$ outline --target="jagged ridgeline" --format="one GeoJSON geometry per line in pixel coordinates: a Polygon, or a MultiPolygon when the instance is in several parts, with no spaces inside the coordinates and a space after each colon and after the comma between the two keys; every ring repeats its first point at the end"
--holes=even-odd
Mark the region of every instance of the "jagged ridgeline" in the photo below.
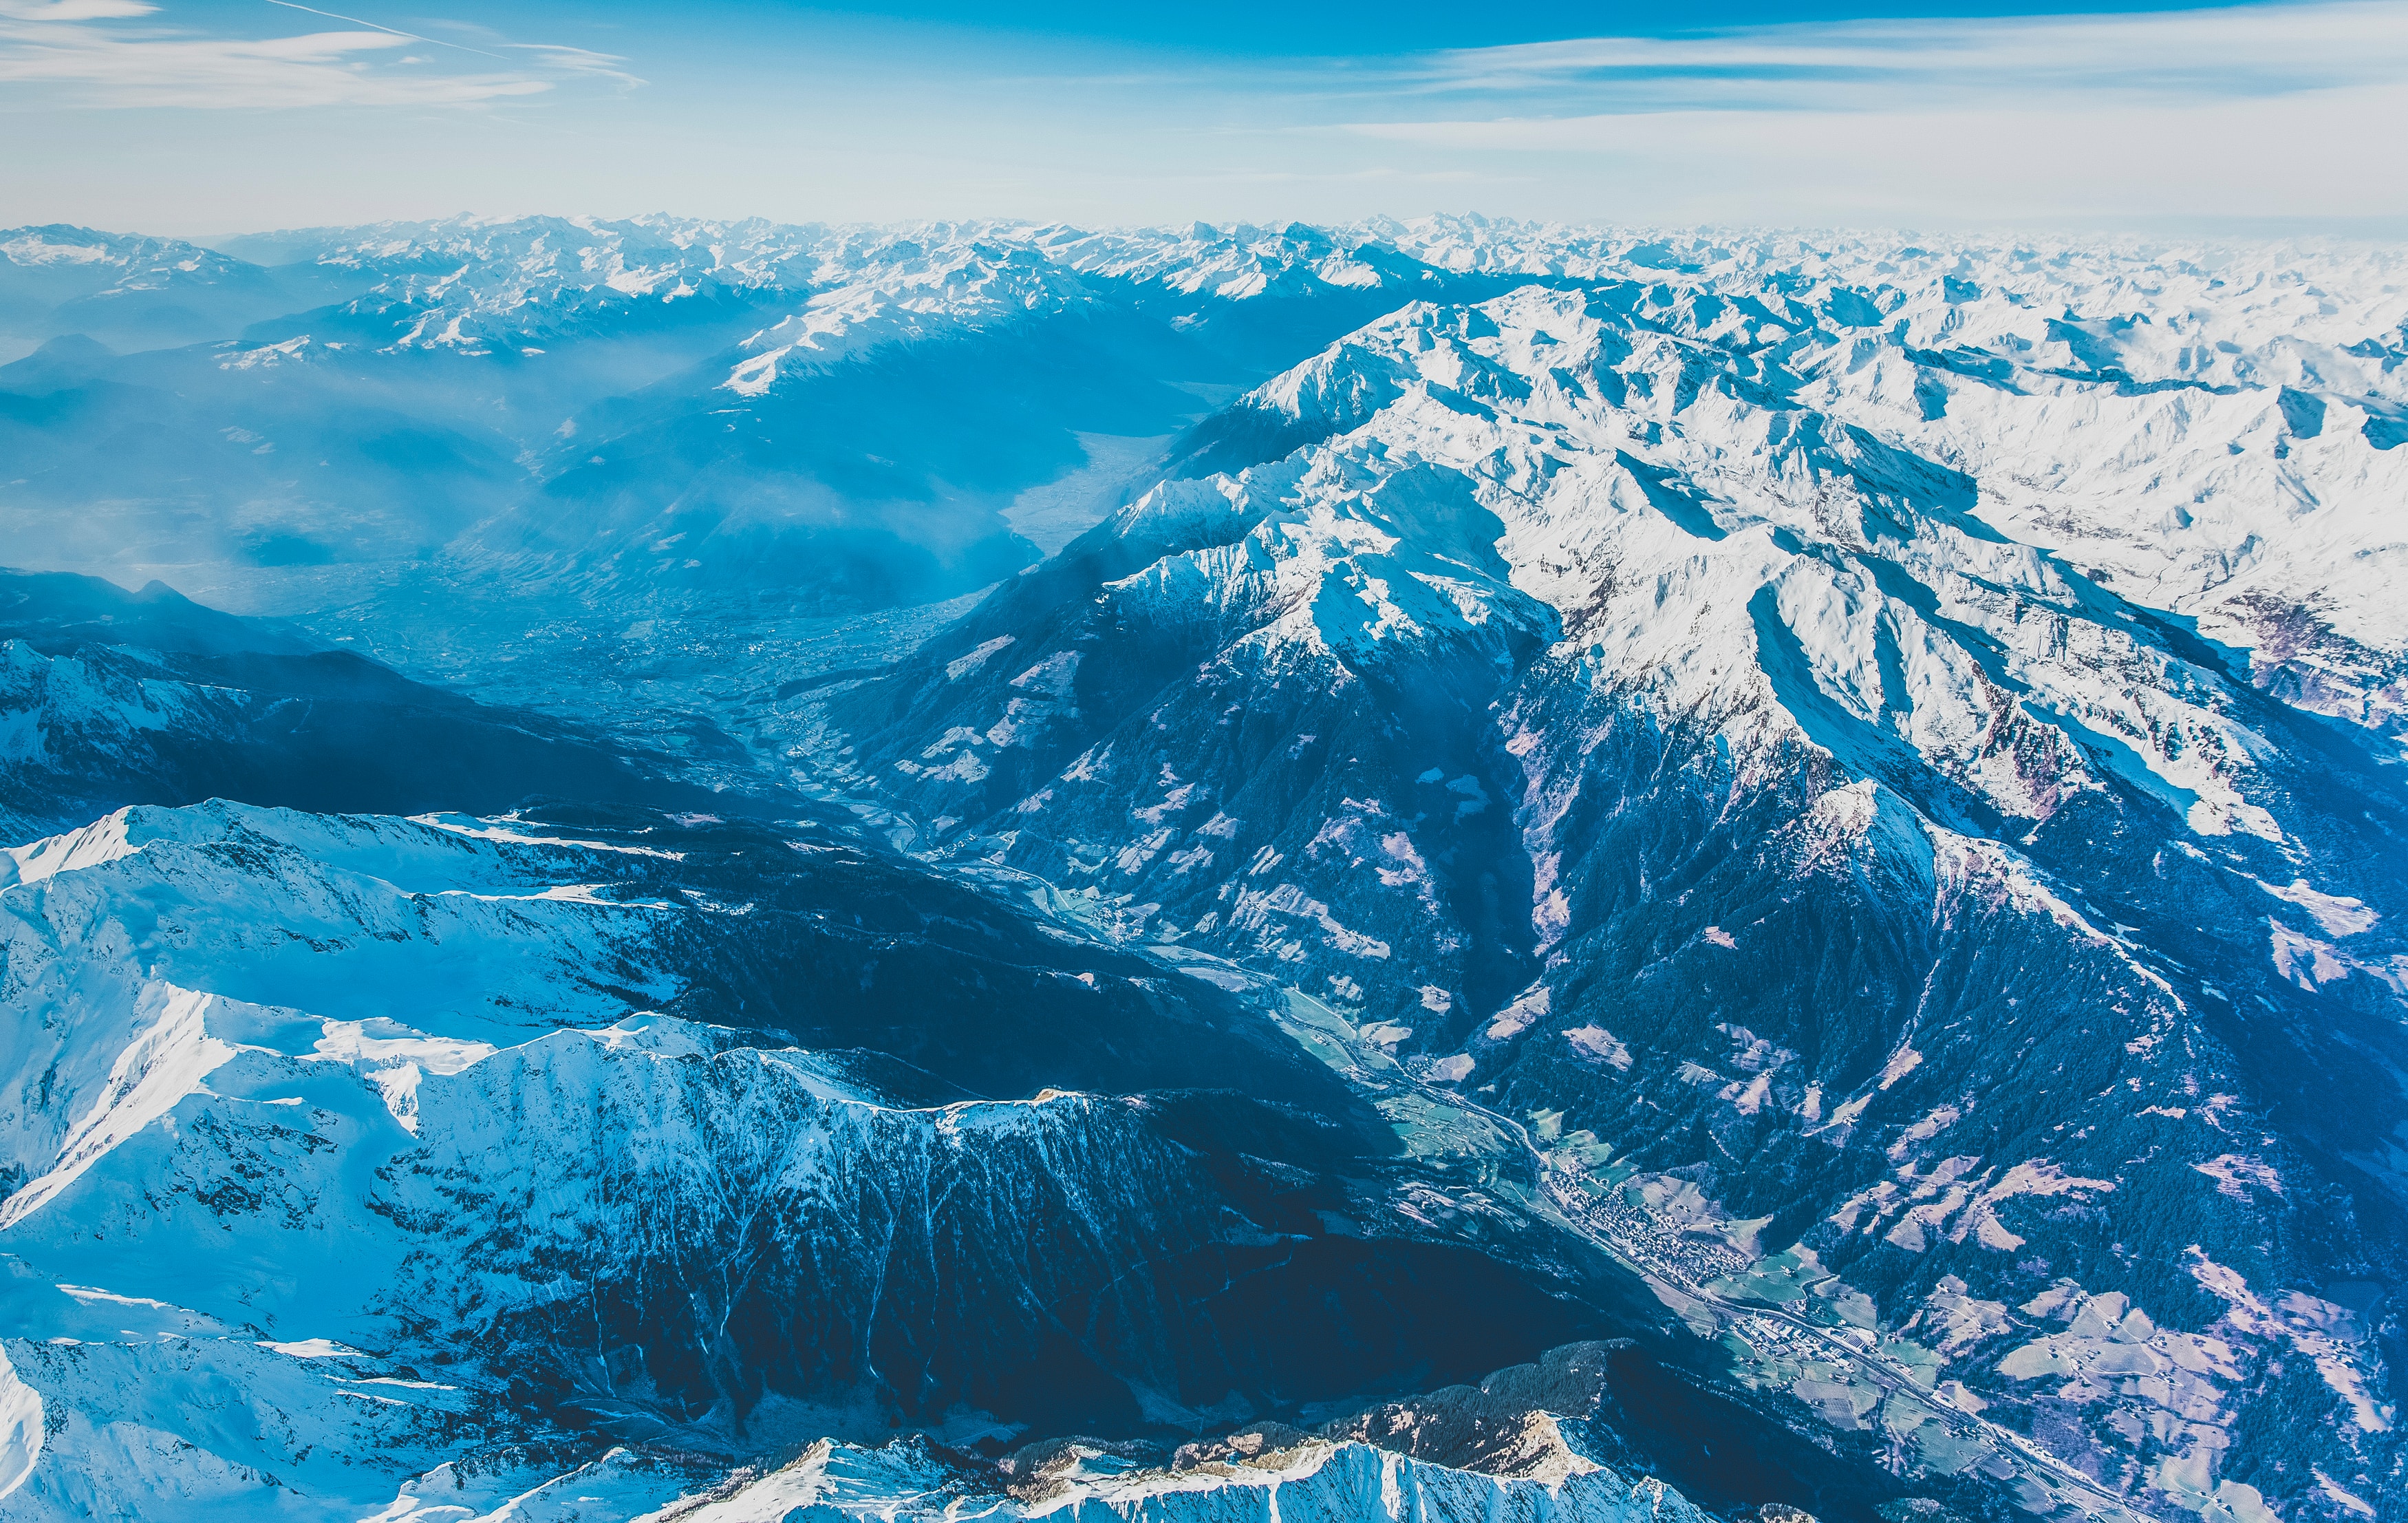
{"type": "Polygon", "coordinates": [[[266,235],[215,250],[49,227],[0,235],[0,420],[11,574],[0,588],[1,950],[1,1517],[466,1516],[1582,1517],[2354,1519],[2400,1514],[2408,794],[2402,788],[2408,300],[2387,252],[1643,237],[1479,221],[1109,233],[990,223],[866,229],[654,219],[435,223],[266,235]]]}
{"type": "MultiPolygon", "coordinates": [[[[20,1476],[9,1516],[144,1516],[161,1484],[225,1507],[272,1483],[326,1516],[438,1491],[452,1473],[571,1487],[632,1466],[663,1501],[718,1481],[738,1457],[933,1432],[956,1491],[1113,1475],[1129,1464],[1062,1468],[1059,1446],[1000,1470],[981,1461],[1057,1434],[1169,1466],[1168,1434],[1223,1431],[1255,1412],[1297,1417],[1468,1379],[1577,1337],[1627,1329],[1671,1352],[1652,1302],[1598,1256],[1570,1257],[1527,1213],[1501,1213],[1480,1233],[1434,1230],[1404,1206],[1422,1171],[1381,1114],[1253,1002],[947,879],[821,833],[628,813],[534,821],[326,816],[219,804],[129,811],[6,858],[13,1127],[6,1208],[20,1476]],[[118,1458],[129,1431],[179,1458],[130,1466],[118,1458]]],[[[1600,1517],[1649,1504],[1643,1471],[1694,1469],[1701,1494],[1728,1505],[1821,1492],[1858,1513],[1890,1488],[1623,1344],[1587,1356],[1582,1389],[1512,1407],[1528,1440],[1496,1457],[1434,1453],[1428,1485],[1456,1506],[1578,1478],[1600,1517]],[[1697,1436],[1604,1426],[1568,1448],[1550,1425],[1629,1402],[1652,1414],[1657,1390],[1675,1390],[1761,1457],[1737,1477],[1698,1464],[1697,1436]]],[[[1245,1486],[1394,1487],[1392,1460],[1330,1460],[1300,1430],[1245,1486]]]]}

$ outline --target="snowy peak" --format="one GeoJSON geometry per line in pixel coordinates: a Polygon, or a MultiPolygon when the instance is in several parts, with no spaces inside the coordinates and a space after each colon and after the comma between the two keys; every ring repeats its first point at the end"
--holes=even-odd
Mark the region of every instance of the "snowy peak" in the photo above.
{"type": "Polygon", "coordinates": [[[201,286],[255,276],[255,266],[181,240],[106,233],[60,223],[43,226],[0,229],[0,259],[15,268],[73,279],[89,288],[88,293],[159,290],[173,285],[201,286]]]}
{"type": "Polygon", "coordinates": [[[1032,238],[1050,256],[1076,268],[1112,278],[1157,285],[1169,292],[1239,301],[1299,296],[1318,288],[1383,289],[1402,294],[1432,274],[1406,254],[1351,229],[1322,229],[1296,223],[1272,230],[1243,224],[1219,225],[1199,223],[1184,230],[1097,234],[1045,229],[1032,238]]]}
{"type": "Polygon", "coordinates": [[[181,240],[105,233],[65,225],[0,229],[0,333],[43,338],[83,334],[118,348],[147,348],[229,336],[244,325],[306,301],[262,267],[181,240]]]}
{"type": "Polygon", "coordinates": [[[1861,769],[1886,771],[1885,752],[1900,745],[2004,815],[2042,819],[2097,768],[2046,714],[2080,715],[2078,733],[2104,726],[2144,758],[2140,777],[2207,831],[2279,832],[2246,792],[2262,743],[2219,692],[2227,674],[2196,667],[2048,556],[2004,539],[1980,521],[1972,481],[1813,409],[1753,360],[1673,331],[1637,290],[1581,293],[1532,289],[1468,308],[1409,307],[1243,397],[1232,415],[1275,417],[1297,432],[1336,434],[1293,489],[1261,467],[1240,480],[1309,498],[1336,496],[1328,483],[1421,469],[1448,474],[1493,523],[1506,583],[1548,604],[1597,683],[1644,687],[1681,710],[1740,716],[1785,710],[1797,730],[1861,769]],[[2094,662],[2157,668],[2147,689],[2098,686],[2094,662]],[[2062,632],[2036,647],[2030,631],[2046,625],[2062,632]]]}
{"type": "MultiPolygon", "coordinates": [[[[1276,660],[1297,648],[1333,655],[1356,669],[1388,663],[1402,646],[1455,645],[1471,636],[1486,660],[1507,659],[1499,640],[1543,639],[1553,629],[1544,611],[1515,592],[1493,547],[1495,521],[1460,479],[1436,469],[1347,477],[1343,467],[1332,461],[1288,483],[1275,475],[1245,486],[1272,499],[1257,507],[1241,497],[1232,510],[1259,515],[1244,538],[1231,544],[1211,540],[1105,586],[1105,594],[1129,612],[1171,605],[1199,590],[1212,599],[1240,644],[1256,645],[1276,660]]],[[[1161,523],[1169,513],[1150,499],[1129,510],[1133,524],[1161,523]]]]}
{"type": "Polygon", "coordinates": [[[375,277],[376,284],[348,309],[355,317],[382,312],[410,320],[388,346],[398,351],[450,348],[471,354],[500,341],[565,338],[595,323],[628,323],[635,313],[689,301],[701,308],[732,301],[767,299],[808,281],[814,230],[755,223],[736,224],[527,219],[498,223],[469,221],[380,228],[325,250],[314,263],[375,277]]]}
{"type": "Polygon", "coordinates": [[[981,241],[924,248],[911,239],[896,238],[855,257],[824,261],[820,273],[853,278],[812,297],[800,311],[746,338],[739,347],[747,355],[721,384],[742,396],[760,396],[785,372],[823,369],[865,355],[882,346],[953,341],[1021,317],[1057,312],[1094,299],[1078,279],[1033,251],[981,241]]]}
{"type": "MultiPolygon", "coordinates": [[[[2020,409],[2072,467],[2091,437],[2048,410],[2074,397],[2084,416],[2239,401],[2195,385],[2152,389],[2102,367],[2006,385],[1940,366],[1884,325],[1917,303],[1974,300],[1954,269],[1914,291],[1723,268],[1402,306],[1249,392],[1175,450],[1178,472],[881,679],[825,706],[855,748],[831,772],[914,821],[916,845],[1070,884],[1114,931],[1276,980],[1421,1083],[1496,1099],[1627,1203],[1585,1219],[1709,1234],[1729,1249],[1665,1252],[1684,1284],[1756,1285],[1756,1274],[1879,1283],[1856,1324],[1959,1360],[1952,1413],[2052,1411],[2054,1360],[2047,1276],[2169,1318],[2206,1283],[2263,1286],[2315,1272],[2280,1236],[2312,1214],[2305,1180],[2346,1178],[2357,1129],[2398,1125],[2388,1090],[2339,1115],[2272,1117],[2359,1042],[2388,1044],[2405,1005],[2408,817],[2378,722],[2353,735],[2071,555],[2020,536],[1989,460],[1953,453],[1926,426],[1983,406],[2020,409]],[[1945,396],[1904,424],[1833,381],[1886,366],[1945,396]],[[2231,1018],[2244,1000],[2308,1023],[2272,1040],[2231,1018]],[[2159,1256],[2131,1253],[2172,1200],[2186,1238],[2159,1256]],[[1777,1220],[1796,1238],[1784,1262],[1748,1235],[1777,1220]],[[2238,1115],[2269,1118],[2241,1149],[2238,1115]]],[[[2093,1455],[2144,1508],[2246,1484],[2198,1467],[2227,1430],[2168,1390],[2068,1416],[2067,1451],[2093,1455]]],[[[2393,1419],[2364,1395],[2372,1356],[2355,1343],[2316,1394],[2331,1466],[2371,1464],[2393,1419]]],[[[2126,1341],[2168,1365],[2198,1337],[2277,1363],[2293,1331],[2239,1332],[2238,1287],[2165,1334],[2146,1320],[2126,1341]]],[[[1844,1381],[1768,1331],[1750,1375],[1815,1403],[1844,1381]]],[[[2277,391],[2249,399],[2288,430],[2286,460],[2317,465],[2277,391]]],[[[1936,1428],[1912,1462],[1950,1465],[1936,1428]]],[[[1791,1281],[1747,1296],[1791,1304],[1791,1281]]]]}
{"type": "Polygon", "coordinates": [[[465,278],[484,285],[518,279],[529,293],[621,281],[622,288],[655,288],[673,272],[757,287],[799,283],[793,266],[825,237],[824,228],[790,226],[755,219],[725,223],[644,216],[620,222],[585,218],[454,219],[265,234],[235,241],[236,248],[256,245],[301,263],[354,269],[384,278],[465,278]]]}
{"type": "MultiPolygon", "coordinates": [[[[2243,781],[2269,748],[2220,693],[2230,672],[2194,644],[2181,645],[2042,551],[2013,542],[1984,521],[1995,500],[1977,480],[1882,437],[1756,353],[1706,341],[1731,316],[1628,287],[1584,294],[1532,289],[1467,309],[1407,308],[1240,399],[1222,429],[1199,428],[1199,461],[1237,440],[1344,434],[1326,447],[1377,469],[1425,459],[1472,479],[1507,532],[1499,546],[1518,585],[1540,595],[1586,640],[1600,681],[1674,682],[1687,702],[1745,707],[1716,653],[1766,639],[1763,617],[1813,680],[1789,701],[1799,723],[1825,698],[1909,743],[2009,815],[2045,815],[2041,798],[2082,773],[2069,734],[2103,726],[2143,759],[2140,780],[2208,830],[2275,831],[2243,781]],[[2077,668],[2101,658],[2158,667],[2150,699],[2105,698],[2077,668]],[[1697,639],[1705,613],[1669,617],[1668,601],[1724,609],[1715,638],[1697,639]],[[2036,753],[2036,717],[2080,716],[2036,753]],[[1885,641],[1906,653],[1899,680],[1876,679],[1885,641]],[[1999,744],[2040,769],[1984,760],[1983,745],[1999,744]],[[1653,586],[1644,601],[1618,604],[1613,587],[1653,586]],[[2034,647],[2031,631],[2053,625],[2065,632],[2034,647]],[[2071,661],[2045,654],[2072,639],[2071,661]]],[[[1774,647],[1758,663],[1777,673],[1792,657],[1774,647]]]]}
{"type": "MultiPolygon", "coordinates": [[[[0,955],[7,970],[10,1194],[0,1211],[0,1297],[11,1309],[0,1383],[13,1516],[139,1516],[159,1493],[246,1495],[272,1475],[297,1516],[348,1518],[498,1472],[634,1496],[789,1496],[740,1458],[906,1428],[974,1439],[1228,1426],[1272,1401],[1331,1399],[1408,1379],[1472,1380],[1500,1349],[1535,1358],[1569,1323],[1545,1274],[1441,1244],[1357,1153],[1382,1127],[1254,1007],[986,893],[829,839],[644,817],[567,830],[520,817],[324,817],[226,806],[127,813],[19,853],[0,899],[0,955]],[[1433,1367],[1422,1329],[1440,1322],[1474,1335],[1433,1367]],[[1194,1086],[1215,1061],[1245,1070],[1251,1095],[1194,1086]],[[1329,1304],[1372,1336],[1359,1348],[1326,1336],[1329,1304]],[[1067,1332],[1053,1308],[1092,1303],[1100,1328],[1067,1332]],[[635,1465],[616,1443],[671,1447],[672,1458],[635,1465]]],[[[1589,1462],[1522,1484],[1478,1479],[1451,1453],[1423,1461],[1444,1517],[1572,1481],[1603,1518],[1672,1500],[1589,1462]]],[[[1201,1476],[1109,1479],[1129,1466],[1061,1462],[1057,1447],[1013,1468],[968,1463],[966,1491],[1041,1501],[1082,1491],[1183,1498],[1201,1476]]],[[[1262,1483],[1358,1500],[1394,1464],[1316,1438],[1262,1483]]],[[[808,1473],[790,1500],[829,1493],[808,1473]]]]}

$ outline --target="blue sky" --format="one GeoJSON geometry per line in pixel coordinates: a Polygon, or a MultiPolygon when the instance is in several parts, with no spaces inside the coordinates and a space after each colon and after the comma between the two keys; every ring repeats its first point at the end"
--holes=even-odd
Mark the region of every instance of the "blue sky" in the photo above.
{"type": "Polygon", "coordinates": [[[1851,4],[1455,4],[1233,0],[1220,5],[883,3],[804,7],[744,0],[659,6],[251,0],[0,0],[0,224],[52,220],[204,236],[257,228],[474,213],[669,211],[807,221],[1008,216],[1100,223],[1347,218],[1444,209],[1616,223],[2399,232],[2408,214],[2408,0],[2066,9],[1863,0],[1851,4]]]}

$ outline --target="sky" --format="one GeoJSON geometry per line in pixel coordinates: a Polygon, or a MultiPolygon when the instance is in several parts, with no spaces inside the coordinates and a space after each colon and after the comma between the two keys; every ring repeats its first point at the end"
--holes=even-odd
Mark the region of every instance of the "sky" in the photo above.
{"type": "Polygon", "coordinates": [[[671,6],[426,0],[0,0],[0,226],[57,222],[187,237],[446,215],[673,213],[821,222],[1001,217],[1101,224],[1346,220],[1450,211],[1612,224],[2408,234],[2408,0],[2046,9],[2049,0],[1942,6],[1928,0],[1666,0],[1656,4],[1284,0],[1173,3],[695,0],[671,6]]]}

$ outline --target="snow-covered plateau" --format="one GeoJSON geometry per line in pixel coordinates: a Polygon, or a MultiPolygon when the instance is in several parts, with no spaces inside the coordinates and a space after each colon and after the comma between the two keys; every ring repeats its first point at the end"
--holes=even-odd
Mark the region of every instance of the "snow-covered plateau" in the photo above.
{"type": "Polygon", "coordinates": [[[0,907],[0,1518],[2143,1518],[2255,1523],[2408,1517],[2408,265],[2387,248],[1599,231],[1453,218],[1329,227],[794,226],[649,217],[430,223],[265,234],[210,249],[58,227],[0,231],[0,326],[27,355],[0,368],[0,519],[20,571],[1,579],[0,907]]]}

